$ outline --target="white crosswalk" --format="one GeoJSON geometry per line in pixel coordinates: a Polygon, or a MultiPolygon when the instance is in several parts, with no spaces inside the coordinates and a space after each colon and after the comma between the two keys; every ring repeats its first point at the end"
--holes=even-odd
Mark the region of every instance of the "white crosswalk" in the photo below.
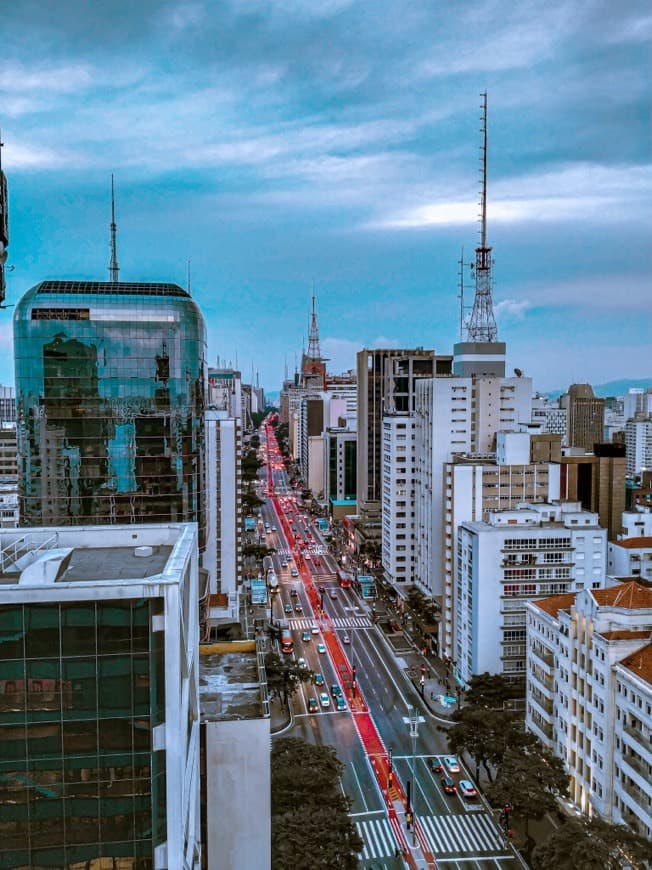
{"type": "Polygon", "coordinates": [[[355,822],[358,833],[365,845],[360,855],[361,860],[365,861],[375,859],[381,859],[387,857],[394,856],[397,844],[391,826],[387,817],[381,817],[376,819],[372,819],[355,822]]]}
{"type": "MultiPolygon", "coordinates": [[[[371,628],[372,624],[368,617],[359,617],[333,618],[329,621],[335,629],[367,628],[371,628]]],[[[288,623],[292,629],[302,630],[309,629],[314,624],[318,624],[317,620],[309,618],[294,618],[288,617],[288,623]]]]}
{"type": "Polygon", "coordinates": [[[481,851],[492,852],[504,849],[504,843],[491,818],[485,811],[481,813],[420,816],[419,821],[434,854],[468,852],[476,853],[481,851]]]}

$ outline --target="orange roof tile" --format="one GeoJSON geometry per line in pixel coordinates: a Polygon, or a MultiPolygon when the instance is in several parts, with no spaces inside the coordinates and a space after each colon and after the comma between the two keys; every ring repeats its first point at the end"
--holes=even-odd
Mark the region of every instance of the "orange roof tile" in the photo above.
{"type": "Polygon", "coordinates": [[[589,590],[597,604],[601,606],[611,606],[626,609],[641,609],[652,608],[652,589],[646,587],[636,581],[628,581],[605,589],[589,590]]]}
{"type": "Polygon", "coordinates": [[[652,548],[652,536],[640,536],[638,537],[631,537],[609,542],[615,545],[628,549],[647,549],[652,548]]]}
{"type": "Polygon", "coordinates": [[[576,593],[567,593],[550,597],[532,602],[536,606],[556,618],[560,610],[568,610],[575,601],[576,593]]]}
{"type": "Polygon", "coordinates": [[[650,684],[652,684],[652,644],[648,644],[625,658],[619,663],[624,667],[650,684]]]}
{"type": "Polygon", "coordinates": [[[604,632],[600,632],[601,636],[607,640],[611,641],[616,640],[643,639],[652,636],[652,629],[644,630],[627,630],[623,629],[604,632]]]}

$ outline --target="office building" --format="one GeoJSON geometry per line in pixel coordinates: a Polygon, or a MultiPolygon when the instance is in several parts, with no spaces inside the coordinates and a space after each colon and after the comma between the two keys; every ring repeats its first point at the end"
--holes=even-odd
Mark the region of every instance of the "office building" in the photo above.
{"type": "Polygon", "coordinates": [[[595,396],[590,384],[574,384],[569,387],[568,393],[562,397],[562,406],[567,408],[567,446],[576,447],[583,449],[587,453],[593,452],[594,444],[604,441],[605,411],[605,400],[595,396]]]}
{"type": "Polygon", "coordinates": [[[643,471],[652,469],[652,414],[645,419],[628,420],[625,425],[626,469],[628,474],[636,476],[641,475],[643,471]]]}
{"type": "Polygon", "coordinates": [[[571,449],[562,451],[560,484],[561,488],[560,498],[572,501],[580,501],[584,509],[597,512],[600,518],[600,525],[607,528],[610,540],[620,535],[622,524],[622,514],[625,509],[626,489],[625,485],[626,467],[625,449],[623,443],[595,443],[591,453],[578,453],[571,449]]]}
{"type": "Polygon", "coordinates": [[[570,777],[570,797],[585,814],[596,815],[612,823],[629,825],[637,834],[652,839],[652,753],[650,739],[652,735],[652,590],[634,580],[595,590],[590,589],[528,603],[526,727],[565,763],[570,777]]]}
{"type": "Polygon", "coordinates": [[[0,483],[17,483],[18,479],[17,444],[17,440],[16,423],[0,427],[0,483]]]}
{"type": "Polygon", "coordinates": [[[325,497],[326,502],[332,507],[332,502],[347,502],[351,508],[355,509],[356,493],[356,467],[357,433],[348,429],[332,427],[326,430],[324,438],[324,466],[326,470],[325,479],[326,484],[325,497]]]}
{"type": "Polygon", "coordinates": [[[599,588],[605,585],[607,531],[599,527],[597,515],[583,511],[578,503],[538,503],[521,505],[519,509],[491,512],[488,522],[462,522],[458,531],[455,590],[454,662],[457,679],[466,684],[473,675],[486,671],[502,675],[519,684],[524,681],[526,670],[526,606],[528,601],[587,588],[599,588]]]}
{"type": "Polygon", "coordinates": [[[242,412],[242,380],[240,371],[229,368],[212,368],[208,367],[207,407],[213,408],[228,412],[228,416],[241,418],[242,412]]]}
{"type": "Polygon", "coordinates": [[[108,282],[44,281],[27,291],[16,307],[14,323],[21,521],[26,525],[96,524],[197,521],[201,550],[205,545],[205,518],[203,482],[204,430],[205,329],[201,313],[187,291],[173,284],[108,282]]]}
{"type": "Polygon", "coordinates": [[[0,866],[4,868],[72,868],[109,866],[142,870],[196,870],[200,860],[198,636],[198,545],[196,524],[167,523],[154,525],[68,526],[0,531],[2,581],[0,588],[0,866]]]}
{"type": "Polygon", "coordinates": [[[15,388],[6,386],[0,385],[0,427],[4,428],[8,424],[15,424],[16,420],[16,411],[15,388]]]}

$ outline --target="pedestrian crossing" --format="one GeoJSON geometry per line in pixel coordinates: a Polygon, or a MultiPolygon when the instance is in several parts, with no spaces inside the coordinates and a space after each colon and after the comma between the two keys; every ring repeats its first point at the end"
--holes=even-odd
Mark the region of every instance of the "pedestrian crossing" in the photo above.
{"type": "Polygon", "coordinates": [[[481,813],[440,815],[428,816],[419,816],[419,822],[432,851],[435,856],[442,853],[479,852],[486,852],[503,851],[504,843],[492,819],[485,811],[481,813]]]}
{"type": "MultiPolygon", "coordinates": [[[[369,618],[364,615],[359,617],[336,617],[330,619],[330,624],[336,629],[367,628],[371,628],[372,624],[369,618]]],[[[297,630],[309,630],[311,626],[318,623],[316,619],[310,618],[288,618],[288,622],[291,628],[297,630]]]]}
{"type": "Polygon", "coordinates": [[[374,819],[369,819],[355,822],[358,833],[364,843],[363,850],[359,853],[361,861],[394,857],[397,844],[390,823],[386,816],[374,819]]]}

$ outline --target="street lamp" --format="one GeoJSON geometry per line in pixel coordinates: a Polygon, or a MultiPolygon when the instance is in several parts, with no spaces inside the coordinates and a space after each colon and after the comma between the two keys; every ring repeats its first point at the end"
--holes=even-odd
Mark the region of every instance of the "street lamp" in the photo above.
{"type": "Polygon", "coordinates": [[[412,801],[411,808],[408,804],[408,811],[411,811],[412,823],[413,847],[417,846],[416,829],[416,799],[417,791],[416,768],[416,743],[418,735],[418,727],[420,723],[424,723],[425,719],[419,715],[416,708],[411,708],[409,717],[402,717],[404,723],[410,727],[409,733],[412,740],[412,762],[411,766],[412,774],[412,801]]]}

